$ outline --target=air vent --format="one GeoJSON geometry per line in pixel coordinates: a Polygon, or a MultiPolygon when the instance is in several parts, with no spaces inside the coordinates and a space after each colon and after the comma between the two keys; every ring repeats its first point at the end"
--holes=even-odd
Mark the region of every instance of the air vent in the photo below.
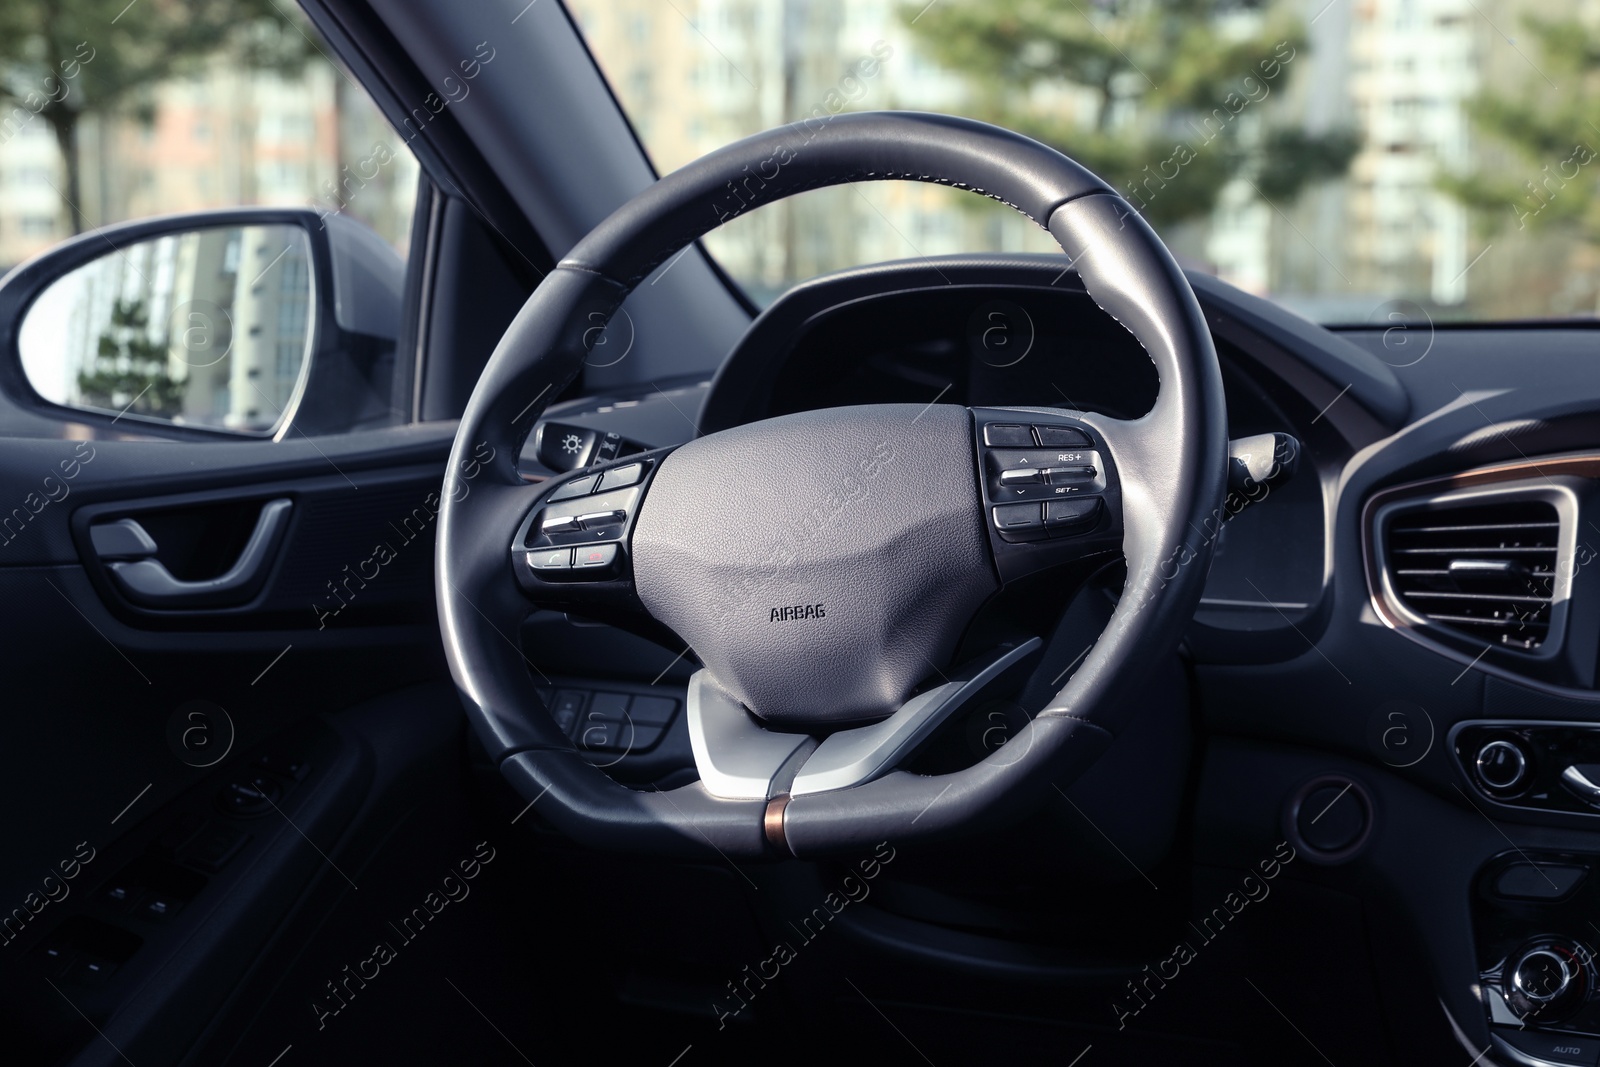
{"type": "Polygon", "coordinates": [[[1402,511],[1391,518],[1385,540],[1387,568],[1392,589],[1411,613],[1438,625],[1497,646],[1522,651],[1536,650],[1549,636],[1555,581],[1560,525],[1556,507],[1547,501],[1523,497],[1468,505],[1402,511]]]}

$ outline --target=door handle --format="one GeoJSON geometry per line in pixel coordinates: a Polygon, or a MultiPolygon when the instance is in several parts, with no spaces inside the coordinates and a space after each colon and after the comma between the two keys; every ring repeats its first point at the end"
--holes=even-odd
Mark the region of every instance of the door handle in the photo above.
{"type": "Polygon", "coordinates": [[[154,555],[157,545],[136,519],[127,518],[91,528],[91,544],[130,600],[143,606],[166,608],[224,606],[244,600],[267,563],[287,522],[293,503],[287,498],[263,503],[256,525],[237,560],[226,572],[212,579],[193,581],[178,579],[154,555]]]}
{"type": "Polygon", "coordinates": [[[1591,807],[1600,808],[1600,785],[1594,780],[1600,777],[1600,768],[1593,764],[1576,764],[1566,768],[1561,775],[1562,784],[1573,794],[1591,807]]]}

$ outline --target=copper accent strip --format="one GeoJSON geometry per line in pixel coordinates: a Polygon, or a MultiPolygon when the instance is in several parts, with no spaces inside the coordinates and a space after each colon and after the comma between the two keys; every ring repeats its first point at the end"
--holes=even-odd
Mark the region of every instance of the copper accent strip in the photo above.
{"type": "Polygon", "coordinates": [[[769,845],[784,856],[792,856],[792,852],[787,843],[784,830],[784,815],[791,798],[789,793],[782,793],[772,798],[767,802],[763,822],[764,834],[769,845]]]}

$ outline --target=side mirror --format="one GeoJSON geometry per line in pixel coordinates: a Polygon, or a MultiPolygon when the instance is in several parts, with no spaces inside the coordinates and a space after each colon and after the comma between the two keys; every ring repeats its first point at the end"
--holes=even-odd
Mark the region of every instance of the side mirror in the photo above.
{"type": "Polygon", "coordinates": [[[311,435],[405,422],[403,368],[397,365],[405,281],[405,261],[374,232],[357,221],[308,209],[247,208],[160,217],[104,228],[70,240],[12,271],[0,284],[0,365],[15,397],[47,410],[70,411],[78,421],[126,421],[280,439],[292,428],[311,435]]]}

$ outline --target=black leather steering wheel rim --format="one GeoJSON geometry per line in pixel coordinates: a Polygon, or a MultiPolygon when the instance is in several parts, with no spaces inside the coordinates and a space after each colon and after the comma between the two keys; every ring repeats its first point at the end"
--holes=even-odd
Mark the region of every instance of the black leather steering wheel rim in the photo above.
{"type": "Polygon", "coordinates": [[[464,412],[446,476],[438,526],[436,588],[447,659],[471,721],[493,760],[542,815],[582,843],[663,855],[808,856],[981,828],[1035,807],[1052,784],[1072,779],[1104,750],[1133,709],[1125,702],[1153,658],[1172,653],[1199,600],[1225,483],[1227,436],[1220,371],[1204,317],[1177,263],[1139,215],[1098,178],[1051,148],[994,126],[941,115],[887,112],[839,115],[815,132],[797,124],[743,139],[661,179],[594,229],[538,286],[497,346],[464,412]],[[998,199],[1050,230],[1094,300],[1133,333],[1156,364],[1161,390],[1150,412],[1133,422],[1073,412],[1111,443],[1122,482],[1126,586],[1106,630],[1056,697],[1012,742],[963,771],[934,777],[895,771],[857,787],[774,801],[718,799],[698,784],[665,791],[627,789],[585,760],[543,711],[520,647],[518,627],[531,606],[512,578],[508,540],[534,503],[515,458],[544,406],[578,373],[595,330],[654,268],[729,217],[807,189],[867,180],[913,180],[951,185],[998,199]]]}

